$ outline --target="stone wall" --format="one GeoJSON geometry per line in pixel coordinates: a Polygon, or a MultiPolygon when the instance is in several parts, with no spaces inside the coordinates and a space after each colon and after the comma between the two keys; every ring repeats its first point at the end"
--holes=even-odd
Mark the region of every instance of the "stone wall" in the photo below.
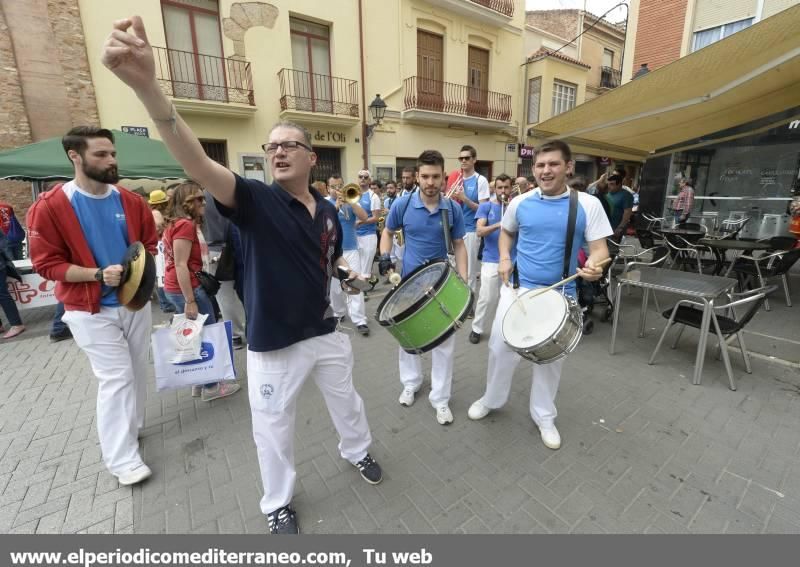
{"type": "Polygon", "coordinates": [[[533,26],[563,38],[567,41],[574,39],[578,32],[578,26],[579,10],[571,9],[563,9],[559,10],[548,10],[526,11],[526,24],[533,26]]]}

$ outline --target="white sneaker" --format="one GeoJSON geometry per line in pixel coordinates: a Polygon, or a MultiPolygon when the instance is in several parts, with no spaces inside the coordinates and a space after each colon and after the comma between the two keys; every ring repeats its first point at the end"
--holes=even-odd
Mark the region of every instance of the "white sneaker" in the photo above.
{"type": "Polygon", "coordinates": [[[135,466],[128,471],[117,476],[119,484],[126,486],[136,484],[148,478],[152,475],[151,469],[143,463],[135,466]]]}
{"type": "Polygon", "coordinates": [[[485,406],[480,400],[476,400],[470,407],[468,411],[468,417],[473,420],[478,420],[482,419],[488,415],[491,411],[491,409],[485,406]]]}
{"type": "Polygon", "coordinates": [[[546,447],[555,450],[559,449],[561,444],[561,440],[560,435],[557,429],[554,425],[544,428],[540,427],[540,434],[542,441],[546,447]]]}
{"type": "Polygon", "coordinates": [[[447,404],[437,407],[437,420],[439,424],[443,425],[447,425],[453,422],[453,416],[449,406],[447,404]]]}
{"type": "Polygon", "coordinates": [[[398,400],[400,404],[408,407],[412,406],[415,400],[415,395],[417,390],[405,386],[398,400]]]}

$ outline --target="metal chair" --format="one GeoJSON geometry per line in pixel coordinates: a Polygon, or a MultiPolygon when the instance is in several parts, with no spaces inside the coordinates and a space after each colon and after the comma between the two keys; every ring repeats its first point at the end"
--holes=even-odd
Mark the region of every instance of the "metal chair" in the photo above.
{"type": "MultiPolygon", "coordinates": [[[[744,289],[749,281],[756,277],[761,287],[766,286],[766,279],[779,277],[782,281],[786,299],[786,306],[792,306],[787,273],[800,257],[800,247],[787,251],[779,251],[765,254],[757,257],[748,255],[742,255],[737,259],[732,268],[739,280],[740,289],[744,289]]],[[[765,310],[770,311],[768,299],[765,303],[765,310]]]]}
{"type": "Polygon", "coordinates": [[[744,227],[749,221],[751,217],[741,217],[733,218],[729,217],[721,222],[720,227],[720,231],[725,235],[724,238],[736,238],[744,227]]]}
{"type": "Polygon", "coordinates": [[[689,266],[694,263],[699,274],[703,274],[703,270],[704,266],[712,266],[716,269],[716,261],[708,259],[704,264],[701,254],[706,253],[713,255],[711,248],[704,245],[690,243],[680,235],[666,234],[664,241],[670,251],[670,267],[676,267],[679,269],[689,266]]]}
{"type": "Polygon", "coordinates": [[[641,213],[641,218],[647,222],[645,230],[651,230],[659,228],[667,221],[664,217],[656,217],[652,215],[645,213],[641,213]]]}
{"type": "MultiPolygon", "coordinates": [[[[744,341],[743,330],[759,309],[766,299],[767,294],[772,292],[777,286],[770,286],[739,294],[729,294],[729,303],[712,308],[711,317],[712,324],[709,328],[709,333],[714,333],[718,337],[720,350],[729,380],[729,386],[732,391],[737,389],[731,366],[727,342],[733,335],[737,337],[744,361],[746,372],[752,375],[752,369],[748,352],[744,341]],[[748,306],[747,311],[740,317],[736,318],[735,307],[748,306]],[[727,310],[731,315],[722,315],[727,310]]],[[[661,314],[669,320],[647,364],[652,365],[669,330],[675,324],[682,325],[672,344],[672,349],[676,348],[685,327],[690,326],[700,330],[703,316],[703,303],[685,299],[678,302],[673,308],[666,310],[661,314]]],[[[700,337],[698,348],[705,356],[706,337],[700,337]]]]}

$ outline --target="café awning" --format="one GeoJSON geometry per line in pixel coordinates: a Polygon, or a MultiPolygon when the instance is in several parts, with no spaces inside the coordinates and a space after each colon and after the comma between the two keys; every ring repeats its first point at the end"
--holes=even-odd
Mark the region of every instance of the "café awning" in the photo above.
{"type": "Polygon", "coordinates": [[[645,159],[657,150],[765,117],[797,106],[800,86],[800,6],[795,6],[632,81],[574,109],[538,124],[532,134],[538,140],[559,138],[594,154],[606,151],[645,159]]]}

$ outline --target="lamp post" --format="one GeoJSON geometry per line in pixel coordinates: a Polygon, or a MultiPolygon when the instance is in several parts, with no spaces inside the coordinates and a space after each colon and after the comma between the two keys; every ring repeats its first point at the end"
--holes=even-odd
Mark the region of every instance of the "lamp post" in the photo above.
{"type": "Polygon", "coordinates": [[[375,128],[381,123],[384,118],[387,106],[385,102],[381,99],[380,94],[376,94],[375,98],[369,105],[370,116],[372,117],[373,123],[366,125],[367,153],[367,169],[370,169],[371,161],[370,157],[371,153],[369,147],[369,141],[373,134],[375,128]]]}

